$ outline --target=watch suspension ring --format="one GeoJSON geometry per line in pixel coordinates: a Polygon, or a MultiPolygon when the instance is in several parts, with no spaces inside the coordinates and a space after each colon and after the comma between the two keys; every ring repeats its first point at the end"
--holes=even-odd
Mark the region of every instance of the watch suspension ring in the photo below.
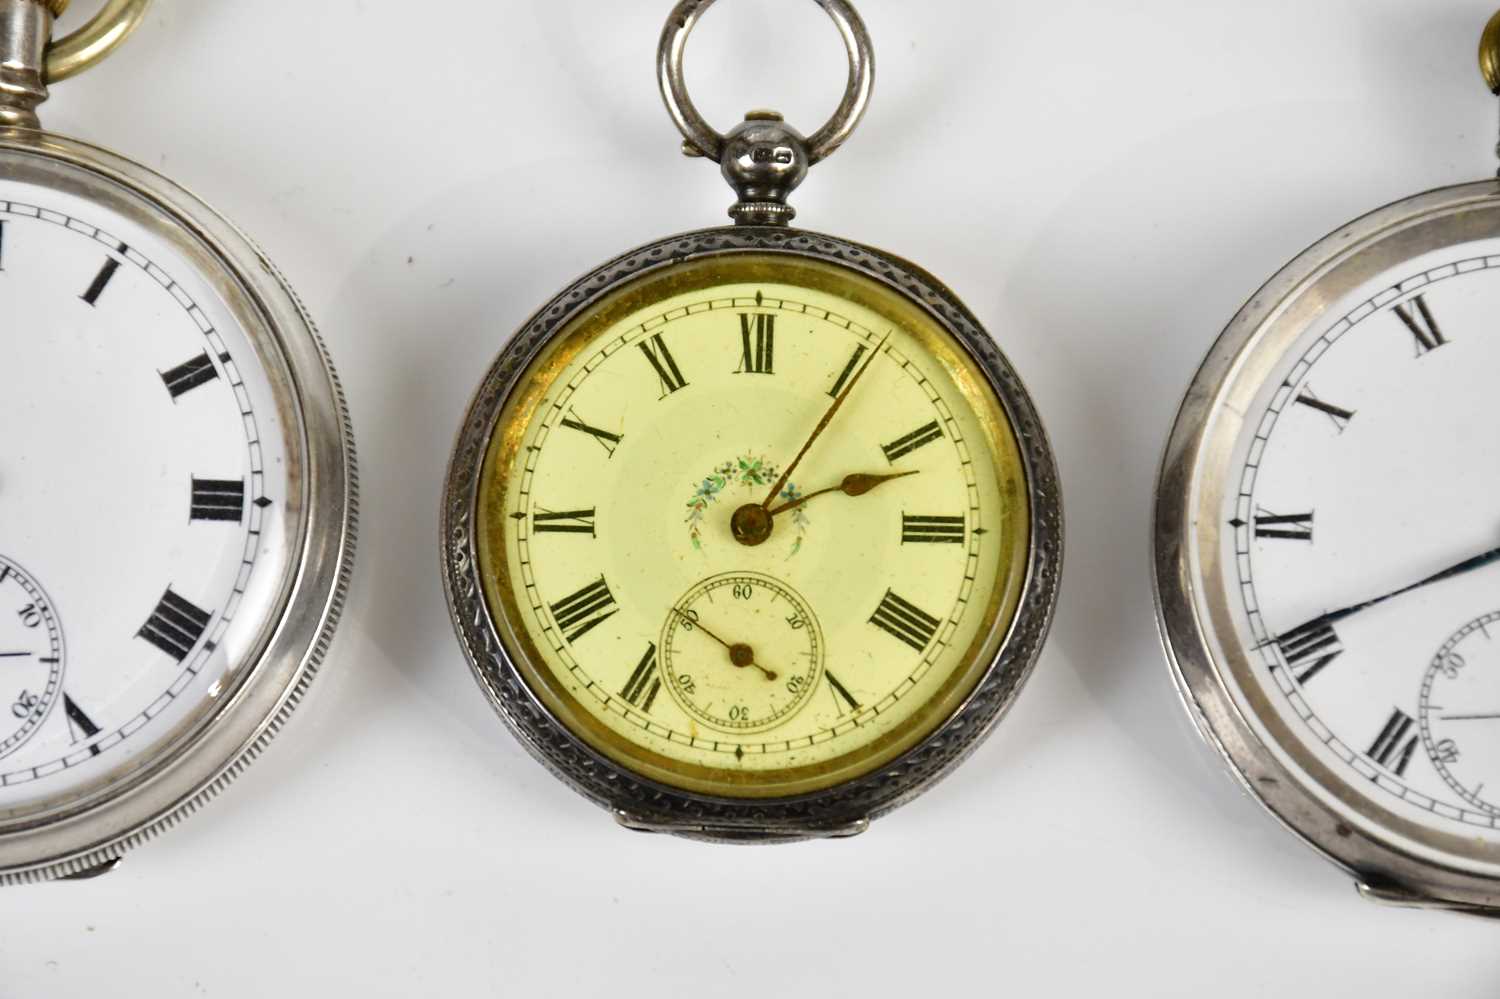
{"type": "MultiPolygon", "coordinates": [[[[99,12],[76,31],[51,43],[46,50],[45,81],[54,83],[76,75],[98,63],[113,52],[139,26],[149,6],[150,0],[107,0],[99,12]]],[[[46,0],[45,5],[57,16],[68,6],[69,0],[46,0]]]]}
{"type": "Polygon", "coordinates": [[[715,0],[680,0],[666,21],[657,53],[658,81],[667,110],[685,139],[681,149],[688,156],[703,156],[720,163],[723,175],[740,197],[728,213],[737,223],[755,225],[787,225],[796,213],[785,201],[813,165],[830,155],[848,139],[866,111],[873,88],[874,64],[872,43],[865,25],[848,0],[814,0],[837,26],[847,51],[849,74],[843,97],[829,120],[807,137],[784,123],[779,112],[754,111],[727,133],[720,133],[704,119],[687,92],[683,55],[693,26],[715,0]]]}

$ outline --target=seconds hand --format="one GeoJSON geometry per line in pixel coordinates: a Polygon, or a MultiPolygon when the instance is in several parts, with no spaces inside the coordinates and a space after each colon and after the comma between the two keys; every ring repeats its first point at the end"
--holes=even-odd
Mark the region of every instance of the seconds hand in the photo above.
{"type": "Polygon", "coordinates": [[[753,650],[749,645],[742,643],[730,643],[675,606],[671,609],[688,625],[699,630],[729,651],[731,663],[737,667],[753,666],[764,674],[767,680],[774,681],[778,674],[755,662],[753,650]]]}
{"type": "Polygon", "coordinates": [[[1376,598],[1318,616],[1282,636],[1282,639],[1315,631],[1395,598],[1417,590],[1479,569],[1500,561],[1500,548],[1494,548],[1412,584],[1376,598]]]}

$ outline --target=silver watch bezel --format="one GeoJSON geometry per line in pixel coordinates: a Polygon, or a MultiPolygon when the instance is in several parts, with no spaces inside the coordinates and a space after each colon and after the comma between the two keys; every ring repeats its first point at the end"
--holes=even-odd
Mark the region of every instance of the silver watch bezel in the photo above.
{"type": "Polygon", "coordinates": [[[949,290],[911,264],[878,250],[819,234],[788,228],[733,226],[687,232],[638,247],[579,279],[536,312],[505,345],[483,379],[464,417],[448,470],[441,523],[443,581],[458,638],[477,681],[501,718],[531,755],[577,791],[612,812],[625,827],[715,840],[773,841],[860,833],[870,820],[906,802],[933,785],[972,752],[1008,709],[1034,666],[1053,616],[1062,561],[1063,521],[1056,463],[1035,407],[1020,380],[989,335],[949,290]],[[556,718],[529,687],[502,642],[481,587],[473,523],[480,470],[492,434],[507,399],[534,355],[577,314],[619,287],[655,270],[698,256],[739,253],[778,254],[836,264],[874,280],[914,301],[955,337],[985,373],[1013,424],[1024,460],[1031,501],[1031,543],[1026,580],[1011,630],[975,690],[934,733],[901,757],[865,777],[818,792],[785,798],[741,799],[695,794],[653,782],[596,753],[556,718]]]}

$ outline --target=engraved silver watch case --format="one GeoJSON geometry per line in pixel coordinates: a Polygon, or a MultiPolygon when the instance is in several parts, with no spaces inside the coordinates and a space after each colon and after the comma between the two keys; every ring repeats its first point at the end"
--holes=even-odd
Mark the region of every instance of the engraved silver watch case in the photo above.
{"type": "Polygon", "coordinates": [[[148,230],[210,277],[271,377],[277,412],[287,428],[292,495],[285,497],[285,569],[275,587],[275,612],[249,647],[234,650],[219,686],[145,759],[125,760],[85,787],[0,815],[0,884],[93,876],[111,870],[125,852],[185,819],[235,779],[275,737],[304,696],[329,646],[344,600],[354,552],[357,501],[352,435],[340,385],[311,321],[292,291],[262,252],[232,224],[179,186],[140,165],[102,149],[40,130],[33,109],[46,94],[42,68],[53,15],[36,0],[5,0],[0,5],[0,55],[4,56],[3,125],[0,129],[0,177],[24,180],[100,204],[148,230]]]}
{"type": "Polygon", "coordinates": [[[1052,620],[1062,563],[1063,519],[1056,465],[1038,414],[1018,376],[974,316],[933,277],[897,257],[856,243],[788,227],[794,212],[785,200],[812,164],[833,151],[850,134],[869,98],[874,69],[869,39],[857,15],[844,0],[816,0],[837,25],[849,51],[850,76],[844,99],[829,124],[805,139],[772,112],[755,112],[726,136],[715,132],[694,110],[683,83],[681,59],[687,33],[713,0],[685,0],[670,15],[659,49],[659,79],[668,108],[685,137],[684,153],[714,159],[740,198],[729,212],[737,225],[685,233],[641,246],[586,274],[535,313],[500,352],[468,407],[449,466],[442,511],[441,538],[443,583],[460,642],[479,685],[507,726],[533,757],[628,828],[716,841],[767,842],[854,835],[865,830],[871,820],[918,796],[958,765],[979,744],[1011,705],[1036,662],[1052,620]],[[558,720],[528,684],[513,658],[521,652],[504,645],[481,585],[475,517],[482,460],[505,404],[531,360],[568,322],[628,282],[685,260],[753,252],[835,264],[871,279],[916,303],[959,342],[988,378],[1016,432],[1030,489],[1030,544],[1024,588],[1008,635],[974,691],[933,733],[903,756],[863,777],[817,792],[782,798],[731,798],[692,793],[655,783],[597,753],[558,720]]]}

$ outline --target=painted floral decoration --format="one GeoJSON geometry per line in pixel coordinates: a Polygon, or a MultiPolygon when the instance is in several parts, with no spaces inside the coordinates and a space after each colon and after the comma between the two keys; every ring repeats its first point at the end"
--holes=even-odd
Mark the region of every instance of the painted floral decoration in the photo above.
{"type": "MultiPolygon", "coordinates": [[[[721,493],[732,485],[737,485],[749,490],[773,484],[778,476],[778,468],[764,457],[748,453],[738,458],[718,465],[696,487],[688,503],[685,521],[688,525],[691,542],[695,550],[702,550],[702,523],[710,506],[718,501],[721,493]]],[[[788,558],[799,553],[810,521],[803,507],[799,507],[789,513],[796,533],[788,558]]],[[[779,494],[779,499],[785,502],[796,501],[802,494],[793,483],[788,482],[779,494]]]]}

